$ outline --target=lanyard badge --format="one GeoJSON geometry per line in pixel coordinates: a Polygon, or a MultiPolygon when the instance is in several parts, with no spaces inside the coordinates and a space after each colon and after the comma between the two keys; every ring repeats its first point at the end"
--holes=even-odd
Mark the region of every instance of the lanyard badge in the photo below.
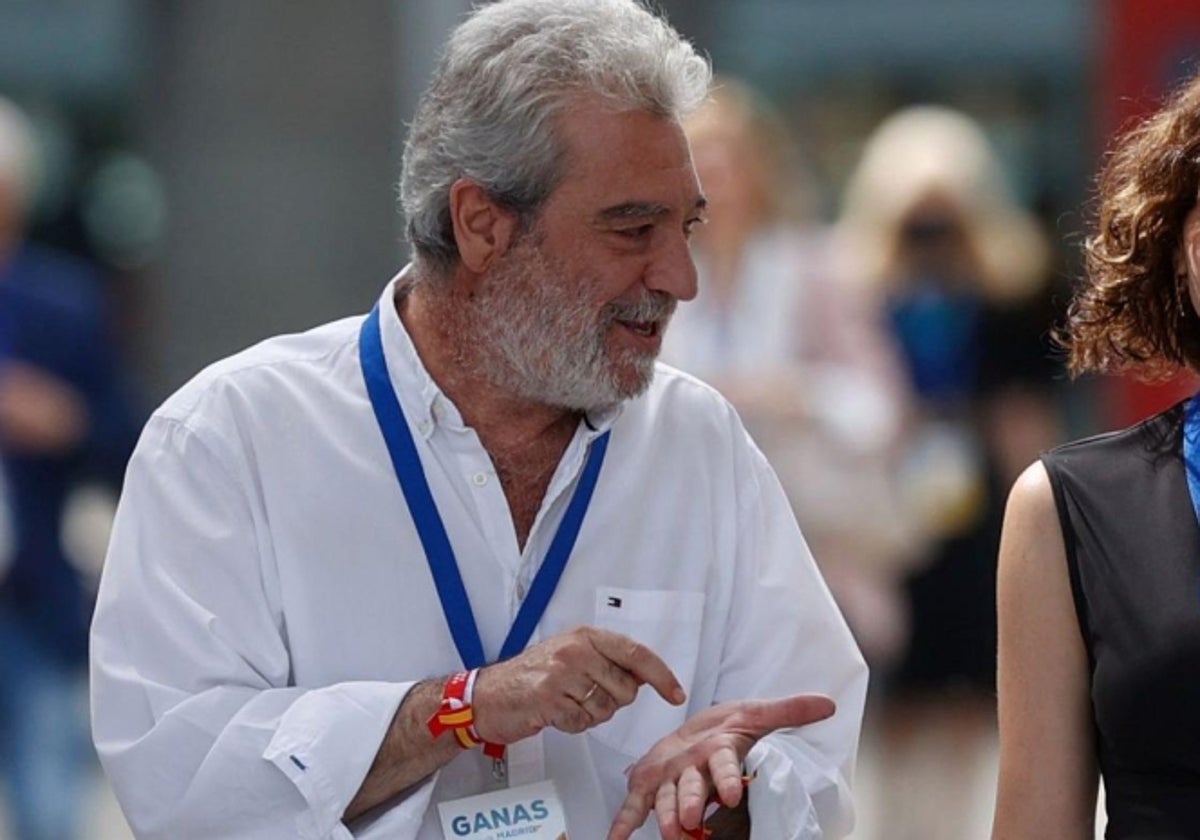
{"type": "Polygon", "coordinates": [[[552,780],[441,803],[438,806],[444,837],[448,840],[509,840],[513,838],[534,838],[538,840],[568,840],[566,821],[563,807],[552,780]]]}

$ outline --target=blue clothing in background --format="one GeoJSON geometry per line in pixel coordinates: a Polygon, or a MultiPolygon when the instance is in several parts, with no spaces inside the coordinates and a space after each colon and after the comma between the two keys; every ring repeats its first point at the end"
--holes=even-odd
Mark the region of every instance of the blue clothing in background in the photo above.
{"type": "Polygon", "coordinates": [[[7,451],[1,438],[0,445],[14,540],[0,592],[4,609],[17,611],[30,631],[59,657],[82,662],[86,654],[86,632],[90,611],[79,576],[67,560],[60,536],[64,506],[70,490],[83,479],[98,479],[117,486],[140,429],[118,374],[116,355],[108,333],[107,309],[99,277],[85,264],[68,256],[26,245],[7,266],[0,266],[0,377],[5,364],[17,360],[72,387],[85,401],[89,417],[88,437],[73,451],[60,454],[26,454],[7,451]]]}
{"type": "Polygon", "coordinates": [[[97,274],[82,261],[41,248],[25,246],[6,264],[0,264],[0,384],[9,364],[20,363],[71,388],[84,402],[88,417],[87,437],[67,453],[21,453],[0,438],[0,505],[4,505],[12,536],[0,561],[0,768],[3,772],[12,827],[18,840],[61,840],[79,836],[80,814],[93,764],[89,758],[83,686],[91,601],[90,588],[67,558],[61,537],[64,509],[71,490],[83,480],[118,485],[141,425],[126,396],[110,336],[103,286],[97,274]]]}
{"type": "Polygon", "coordinates": [[[969,292],[947,290],[940,283],[914,283],[905,293],[889,302],[888,313],[893,333],[902,352],[914,390],[921,401],[937,404],[972,399],[978,387],[981,352],[982,303],[978,296],[969,292]]]}

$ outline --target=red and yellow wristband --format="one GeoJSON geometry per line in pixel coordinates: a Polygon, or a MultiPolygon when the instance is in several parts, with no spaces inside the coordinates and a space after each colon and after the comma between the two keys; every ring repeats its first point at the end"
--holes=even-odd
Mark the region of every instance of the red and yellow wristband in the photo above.
{"type": "Polygon", "coordinates": [[[455,674],[447,680],[440,705],[426,723],[435,740],[448,731],[453,733],[460,747],[464,749],[471,749],[482,745],[485,754],[494,759],[503,759],[505,752],[504,745],[487,742],[480,738],[474,726],[474,710],[472,705],[474,686],[479,668],[455,674]]]}

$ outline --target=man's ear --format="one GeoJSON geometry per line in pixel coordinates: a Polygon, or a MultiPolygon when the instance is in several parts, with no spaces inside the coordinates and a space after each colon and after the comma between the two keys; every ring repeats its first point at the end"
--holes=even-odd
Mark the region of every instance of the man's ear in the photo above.
{"type": "Polygon", "coordinates": [[[482,273],[500,256],[508,249],[516,233],[518,222],[516,214],[496,202],[482,186],[472,180],[461,178],[450,187],[449,202],[452,224],[461,264],[473,273],[482,273]]]}

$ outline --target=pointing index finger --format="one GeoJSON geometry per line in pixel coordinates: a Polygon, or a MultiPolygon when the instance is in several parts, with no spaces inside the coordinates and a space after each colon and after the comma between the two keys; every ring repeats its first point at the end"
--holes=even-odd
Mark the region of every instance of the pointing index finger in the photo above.
{"type": "Polygon", "coordinates": [[[665,701],[680,706],[686,699],[686,693],[668,665],[648,647],[627,636],[605,630],[593,629],[591,640],[597,651],[604,657],[630,673],[641,682],[650,685],[665,701]]]}
{"type": "Polygon", "coordinates": [[[831,698],[821,695],[797,695],[771,700],[751,701],[745,710],[745,721],[749,729],[760,736],[780,728],[801,726],[820,721],[833,715],[837,707],[831,698]]]}

